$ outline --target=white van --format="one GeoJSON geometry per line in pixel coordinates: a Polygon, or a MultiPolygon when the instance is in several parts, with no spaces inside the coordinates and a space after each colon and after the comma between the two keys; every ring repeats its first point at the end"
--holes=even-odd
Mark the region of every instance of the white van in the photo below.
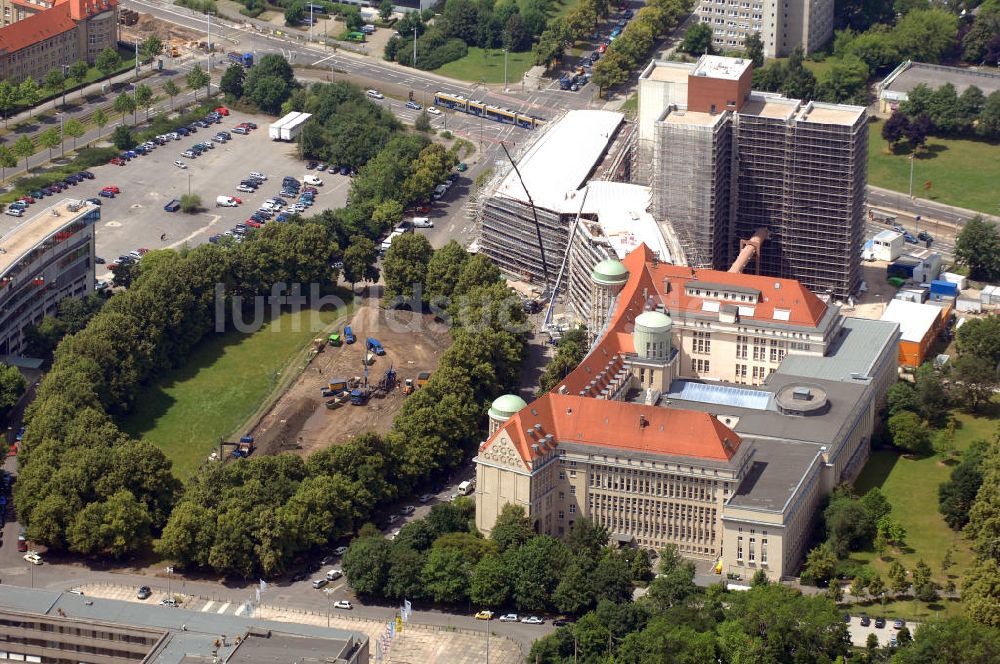
{"type": "Polygon", "coordinates": [[[391,246],[394,239],[404,234],[402,231],[393,231],[389,236],[384,239],[381,245],[380,249],[383,254],[388,251],[391,246]]]}
{"type": "Polygon", "coordinates": [[[326,579],[330,582],[335,581],[339,579],[343,576],[343,573],[340,569],[334,568],[326,571],[326,579]]]}
{"type": "Polygon", "coordinates": [[[458,486],[458,491],[459,495],[468,495],[472,493],[475,485],[473,481],[462,481],[458,486]]]}
{"type": "Polygon", "coordinates": [[[216,207],[236,207],[237,204],[234,198],[229,196],[218,196],[216,200],[216,207]]]}
{"type": "Polygon", "coordinates": [[[433,222],[427,217],[415,217],[412,219],[412,223],[415,228],[433,228],[434,226],[433,222]]]}

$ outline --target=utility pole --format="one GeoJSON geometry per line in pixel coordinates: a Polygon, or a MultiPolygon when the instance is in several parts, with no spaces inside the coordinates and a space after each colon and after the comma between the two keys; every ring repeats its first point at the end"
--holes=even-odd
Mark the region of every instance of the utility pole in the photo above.
{"type": "Polygon", "coordinates": [[[414,36],[413,41],[413,53],[412,64],[413,68],[416,68],[417,60],[417,29],[416,25],[413,29],[414,36]]]}
{"type": "Polygon", "coordinates": [[[62,64],[63,81],[62,86],[63,84],[63,99],[62,104],[65,108],[66,102],[66,81],[67,71],[70,65],[62,64]]]}
{"type": "Polygon", "coordinates": [[[312,2],[310,2],[310,13],[309,36],[309,41],[312,42],[313,40],[313,35],[314,13],[314,6],[312,2]]]}
{"type": "Polygon", "coordinates": [[[65,157],[65,137],[64,130],[65,112],[59,113],[60,121],[60,131],[61,149],[61,153],[62,157],[65,157]]]}
{"type": "Polygon", "coordinates": [[[487,618],[486,623],[486,664],[489,664],[489,657],[490,649],[489,651],[490,635],[490,618],[487,618]]]}
{"type": "Polygon", "coordinates": [[[508,58],[507,60],[508,53],[508,49],[504,48],[504,91],[507,92],[508,90],[508,58]]]}
{"type": "Polygon", "coordinates": [[[910,164],[909,189],[909,196],[912,202],[913,196],[913,186],[914,164],[914,156],[912,152],[909,158],[910,164]]]}

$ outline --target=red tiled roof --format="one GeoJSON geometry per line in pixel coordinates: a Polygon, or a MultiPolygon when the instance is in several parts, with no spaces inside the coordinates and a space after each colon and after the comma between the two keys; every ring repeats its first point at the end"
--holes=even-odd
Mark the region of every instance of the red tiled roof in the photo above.
{"type": "Polygon", "coordinates": [[[21,50],[38,42],[53,38],[75,28],[77,21],[74,17],[81,19],[113,8],[118,4],[118,0],[59,0],[52,8],[46,9],[0,29],[0,53],[8,54],[21,50]]]}
{"type": "Polygon", "coordinates": [[[547,434],[553,434],[555,443],[576,443],[639,452],[725,461],[731,459],[741,443],[739,436],[708,413],[615,401],[605,401],[577,396],[548,393],[510,418],[501,430],[506,431],[523,459],[527,461],[540,453],[531,447],[547,434]],[[528,429],[539,432],[533,436],[528,429]],[[541,430],[535,429],[535,425],[541,425],[541,430]]]}

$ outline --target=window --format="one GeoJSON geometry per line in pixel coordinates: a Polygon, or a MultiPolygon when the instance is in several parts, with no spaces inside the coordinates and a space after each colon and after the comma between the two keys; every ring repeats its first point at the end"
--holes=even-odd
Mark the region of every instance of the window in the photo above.
{"type": "Polygon", "coordinates": [[[748,350],[747,345],[748,340],[746,336],[737,336],[736,359],[747,359],[748,350]]]}
{"type": "Polygon", "coordinates": [[[748,560],[751,562],[755,562],[755,537],[749,538],[748,560]]]}
{"type": "Polygon", "coordinates": [[[741,562],[743,561],[743,537],[739,535],[737,543],[737,560],[741,562]]]}
{"type": "Polygon", "coordinates": [[[572,505],[572,503],[569,507],[569,511],[572,515],[573,514],[576,512],[576,505],[572,505]]]}
{"type": "Polygon", "coordinates": [[[767,565],[767,547],[768,541],[765,536],[761,541],[760,561],[762,565],[767,565]]]}
{"type": "Polygon", "coordinates": [[[565,515],[563,511],[559,511],[558,514],[558,518],[561,520],[565,518],[565,515]]]}
{"type": "Polygon", "coordinates": [[[576,495],[576,487],[572,485],[570,487],[570,494],[572,495],[576,495]]]}
{"type": "Polygon", "coordinates": [[[692,346],[692,352],[700,354],[711,354],[711,332],[695,331],[692,346]]]}

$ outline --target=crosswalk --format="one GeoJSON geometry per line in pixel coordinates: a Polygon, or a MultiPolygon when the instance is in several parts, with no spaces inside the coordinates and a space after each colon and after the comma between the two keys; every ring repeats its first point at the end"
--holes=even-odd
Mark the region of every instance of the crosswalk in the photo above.
{"type": "Polygon", "coordinates": [[[128,601],[150,605],[159,605],[164,599],[173,598],[181,608],[204,613],[214,613],[218,615],[244,615],[247,611],[247,603],[224,600],[214,600],[173,591],[173,589],[159,588],[153,589],[151,596],[144,600],[138,599],[135,587],[108,585],[83,586],[83,593],[88,597],[128,601]]]}

